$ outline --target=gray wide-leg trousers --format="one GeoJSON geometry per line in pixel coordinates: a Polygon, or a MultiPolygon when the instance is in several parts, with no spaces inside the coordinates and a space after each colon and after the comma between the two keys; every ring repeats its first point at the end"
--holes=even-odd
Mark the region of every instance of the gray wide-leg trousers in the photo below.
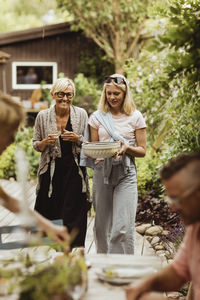
{"type": "Polygon", "coordinates": [[[135,220],[138,196],[137,189],[137,185],[136,168],[134,164],[131,164],[130,168],[126,176],[123,171],[123,165],[119,164],[117,165],[113,165],[111,175],[109,179],[109,184],[104,184],[103,171],[103,162],[100,162],[95,166],[93,178],[93,202],[95,213],[95,220],[94,231],[97,253],[109,253],[130,254],[134,254],[134,240],[135,220]]]}

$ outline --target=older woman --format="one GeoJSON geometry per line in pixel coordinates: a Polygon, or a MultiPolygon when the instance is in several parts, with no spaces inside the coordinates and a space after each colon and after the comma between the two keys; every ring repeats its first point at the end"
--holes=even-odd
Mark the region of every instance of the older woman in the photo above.
{"type": "Polygon", "coordinates": [[[38,174],[38,180],[37,195],[35,209],[44,216],[50,219],[62,218],[69,231],[76,230],[77,234],[72,246],[84,246],[87,224],[87,212],[90,207],[88,200],[88,181],[85,167],[79,167],[79,157],[83,134],[88,120],[86,110],[72,105],[73,98],[75,94],[75,87],[73,81],[67,78],[61,78],[56,80],[52,87],[51,94],[55,101],[55,105],[48,109],[39,112],[36,119],[33,143],[35,150],[41,152],[41,156],[38,174]]]}
{"type": "Polygon", "coordinates": [[[99,110],[94,113],[90,118],[89,123],[90,127],[91,141],[106,141],[121,140],[121,148],[117,159],[112,158],[103,160],[97,159],[95,163],[93,182],[93,200],[96,213],[95,220],[95,232],[97,252],[102,253],[115,253],[134,254],[134,227],[137,204],[137,187],[136,168],[134,158],[145,156],[146,148],[146,125],[141,113],[136,108],[130,93],[128,82],[125,77],[119,74],[113,74],[105,79],[102,93],[99,105],[99,110]]]}
{"type": "MultiPolygon", "coordinates": [[[[14,141],[15,135],[18,129],[19,125],[23,122],[24,116],[23,109],[21,105],[13,100],[11,97],[0,92],[0,112],[1,110],[0,118],[0,137],[1,135],[0,144],[0,156],[4,150],[14,141]]],[[[30,211],[30,212],[35,218],[36,222],[46,233],[50,234],[53,239],[58,242],[64,240],[68,240],[69,237],[67,233],[67,229],[62,226],[58,226],[53,224],[36,212],[30,211]]],[[[9,210],[14,213],[20,213],[20,206],[19,201],[7,193],[0,186],[0,201],[3,206],[9,210]]]]}

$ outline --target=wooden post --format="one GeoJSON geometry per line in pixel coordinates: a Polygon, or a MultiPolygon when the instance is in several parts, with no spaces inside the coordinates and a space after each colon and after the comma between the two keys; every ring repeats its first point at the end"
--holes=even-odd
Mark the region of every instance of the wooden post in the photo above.
{"type": "Polygon", "coordinates": [[[6,93],[7,93],[6,81],[6,77],[5,64],[3,65],[2,76],[2,81],[3,85],[2,86],[3,88],[3,92],[6,93]]]}
{"type": "Polygon", "coordinates": [[[10,54],[6,53],[2,51],[0,51],[0,64],[2,64],[2,84],[3,92],[6,93],[7,93],[6,78],[6,74],[5,65],[7,61],[10,57],[10,54]]]}

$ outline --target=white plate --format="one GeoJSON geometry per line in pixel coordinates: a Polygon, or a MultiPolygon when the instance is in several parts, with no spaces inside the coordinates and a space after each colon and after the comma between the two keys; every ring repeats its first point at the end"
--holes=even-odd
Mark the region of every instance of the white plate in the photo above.
{"type": "Polygon", "coordinates": [[[148,275],[153,274],[157,272],[157,270],[152,267],[136,266],[110,266],[112,267],[104,268],[100,271],[96,273],[99,279],[106,282],[114,284],[127,284],[131,283],[134,279],[138,279],[148,275]]]}

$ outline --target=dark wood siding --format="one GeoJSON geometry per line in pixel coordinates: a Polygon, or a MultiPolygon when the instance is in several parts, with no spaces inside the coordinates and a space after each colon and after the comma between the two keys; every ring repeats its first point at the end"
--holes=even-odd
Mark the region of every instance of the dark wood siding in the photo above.
{"type": "Polygon", "coordinates": [[[48,36],[44,38],[40,38],[13,43],[6,45],[0,45],[0,50],[1,50],[11,55],[11,57],[6,64],[0,64],[0,89],[3,90],[2,81],[2,69],[4,68],[6,72],[6,77],[7,93],[16,96],[20,96],[22,100],[29,99],[31,95],[33,90],[12,90],[12,61],[26,61],[57,62],[58,66],[58,73],[63,72],[65,73],[65,75],[73,79],[78,67],[81,51],[86,48],[91,47],[91,43],[79,32],[67,32],[65,33],[61,33],[56,35],[48,36]]]}

